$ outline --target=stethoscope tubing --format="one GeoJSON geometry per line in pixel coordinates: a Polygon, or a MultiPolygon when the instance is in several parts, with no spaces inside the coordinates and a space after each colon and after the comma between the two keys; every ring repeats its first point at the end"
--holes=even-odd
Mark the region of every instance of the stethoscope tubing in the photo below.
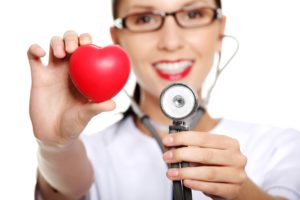
{"type": "MultiPolygon", "coordinates": [[[[153,137],[157,143],[162,153],[164,153],[166,150],[159,135],[157,131],[151,122],[150,118],[140,110],[137,104],[133,98],[124,90],[124,91],[129,98],[131,102],[131,106],[133,111],[146,128],[150,133],[153,137]]],[[[181,180],[177,180],[179,181],[173,181],[173,196],[174,200],[192,200],[192,194],[191,189],[184,186],[183,185],[181,180]]],[[[175,168],[188,167],[188,163],[184,162],[180,163],[173,163],[166,166],[169,168],[175,168]]],[[[170,132],[171,134],[171,129],[170,132]]]]}

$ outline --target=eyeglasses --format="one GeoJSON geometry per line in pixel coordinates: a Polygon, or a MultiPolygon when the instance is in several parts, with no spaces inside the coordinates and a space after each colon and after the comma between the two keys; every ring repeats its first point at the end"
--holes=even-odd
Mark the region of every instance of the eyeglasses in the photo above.
{"type": "Polygon", "coordinates": [[[219,8],[217,9],[205,7],[198,8],[188,9],[183,9],[173,12],[154,11],[150,12],[137,13],[128,15],[122,18],[117,18],[114,22],[114,26],[118,29],[126,29],[132,32],[149,32],[158,30],[162,27],[167,16],[174,16],[175,20],[179,27],[186,28],[195,28],[207,26],[211,24],[216,20],[222,18],[222,10],[219,8]]]}

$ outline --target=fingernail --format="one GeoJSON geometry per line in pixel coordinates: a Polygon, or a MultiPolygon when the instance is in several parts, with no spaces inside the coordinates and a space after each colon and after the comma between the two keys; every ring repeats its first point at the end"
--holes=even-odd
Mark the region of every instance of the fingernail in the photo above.
{"type": "Polygon", "coordinates": [[[72,41],[68,41],[67,43],[67,47],[69,51],[74,51],[75,50],[77,46],[76,47],[76,42],[71,40],[72,41]]]}
{"type": "Polygon", "coordinates": [[[63,49],[62,46],[56,46],[54,50],[54,53],[56,57],[62,57],[63,53],[63,49]]]}
{"type": "Polygon", "coordinates": [[[87,37],[85,37],[80,40],[81,45],[87,44],[91,43],[91,40],[87,37]]]}
{"type": "Polygon", "coordinates": [[[178,169],[170,169],[167,171],[167,175],[172,177],[176,177],[180,174],[179,173],[178,169]]]}
{"type": "Polygon", "coordinates": [[[192,181],[190,180],[184,180],[183,182],[185,186],[190,187],[192,186],[192,181]]]}
{"type": "Polygon", "coordinates": [[[173,152],[171,151],[169,151],[163,154],[164,161],[165,160],[172,160],[173,156],[173,152]]]}
{"type": "Polygon", "coordinates": [[[170,136],[166,136],[163,140],[163,143],[167,145],[169,145],[173,144],[174,140],[173,136],[169,135],[170,136]]]}

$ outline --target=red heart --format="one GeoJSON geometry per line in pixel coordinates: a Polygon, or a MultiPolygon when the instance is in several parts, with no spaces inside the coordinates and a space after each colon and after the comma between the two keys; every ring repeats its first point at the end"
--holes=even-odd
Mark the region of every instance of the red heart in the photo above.
{"type": "Polygon", "coordinates": [[[72,55],[69,62],[69,73],[72,80],[77,89],[85,96],[95,102],[102,102],[112,98],[123,88],[128,79],[130,71],[130,63],[129,58],[125,51],[120,47],[116,45],[110,45],[103,48],[93,45],[83,45],[78,48],[72,55]]]}

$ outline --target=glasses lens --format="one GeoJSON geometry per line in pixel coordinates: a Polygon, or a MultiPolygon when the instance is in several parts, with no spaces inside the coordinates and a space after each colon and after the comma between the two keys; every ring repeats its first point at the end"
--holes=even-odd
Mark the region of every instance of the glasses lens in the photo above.
{"type": "Polygon", "coordinates": [[[195,9],[184,10],[179,12],[178,12],[176,16],[179,24],[184,27],[190,28],[195,27],[199,27],[208,25],[214,21],[215,17],[215,10],[210,8],[197,8],[195,9]]]}
{"type": "Polygon", "coordinates": [[[157,29],[161,24],[162,20],[162,18],[160,15],[151,13],[138,13],[140,14],[135,14],[127,16],[126,21],[126,25],[129,30],[139,32],[149,31],[157,29]]]}

